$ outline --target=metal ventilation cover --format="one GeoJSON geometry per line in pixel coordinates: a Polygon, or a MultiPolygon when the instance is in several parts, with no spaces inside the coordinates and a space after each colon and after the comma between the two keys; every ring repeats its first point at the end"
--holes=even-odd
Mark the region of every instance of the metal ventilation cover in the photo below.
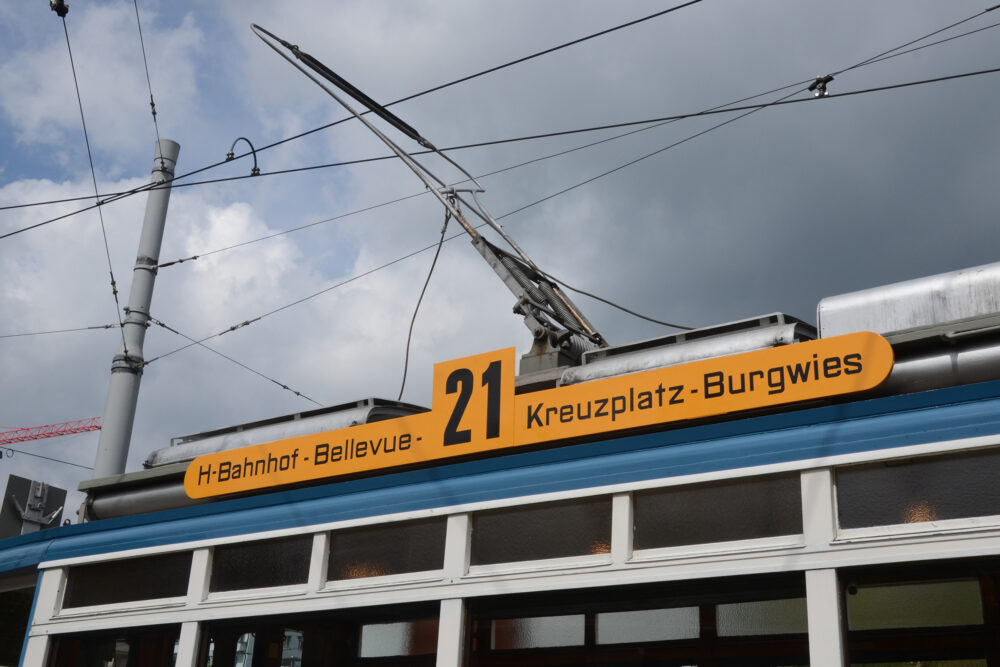
{"type": "Polygon", "coordinates": [[[859,331],[871,331],[881,334],[895,344],[934,338],[953,339],[1000,327],[1000,262],[825,298],[818,304],[817,313],[821,338],[859,331]]]}
{"type": "Polygon", "coordinates": [[[566,385],[696,361],[811,340],[816,336],[815,327],[796,318],[781,312],[675,334],[668,336],[615,347],[601,348],[584,353],[583,365],[568,368],[562,374],[559,384],[566,385]]]}
{"type": "Polygon", "coordinates": [[[352,403],[303,412],[199,434],[172,438],[171,446],[154,451],[146,459],[144,466],[150,468],[191,460],[201,455],[279,440],[292,437],[323,432],[426,411],[426,408],[406,403],[381,399],[369,398],[352,403]]]}

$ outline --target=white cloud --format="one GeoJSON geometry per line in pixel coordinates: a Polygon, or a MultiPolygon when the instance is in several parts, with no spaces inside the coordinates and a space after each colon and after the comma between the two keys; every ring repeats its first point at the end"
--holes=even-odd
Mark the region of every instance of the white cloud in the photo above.
{"type": "MultiPolygon", "coordinates": [[[[123,168],[123,153],[133,157],[137,142],[144,150],[154,137],[149,104],[149,93],[141,61],[134,9],[124,4],[80,5],[66,21],[92,150],[115,170],[123,168]]],[[[63,146],[83,147],[81,124],[66,44],[62,30],[51,30],[28,50],[17,52],[0,66],[0,105],[19,142],[41,149],[61,152],[63,146]]],[[[204,36],[189,16],[174,28],[158,29],[155,14],[147,13],[143,33],[150,60],[150,75],[154,83],[154,95],[160,90],[158,111],[178,128],[191,118],[197,97],[197,58],[204,36]]]]}
{"type": "MultiPolygon", "coordinates": [[[[817,299],[827,294],[994,259],[996,204],[983,174],[995,173],[1000,137],[993,128],[994,88],[970,83],[769,110],[511,217],[505,226],[538,263],[558,276],[657,317],[702,325],[779,309],[809,317],[817,299]]],[[[162,134],[181,143],[179,174],[217,162],[238,135],[253,141],[264,172],[386,153],[355,121],[264,152],[263,145],[344,116],[327,97],[249,33],[253,20],[309,51],[380,101],[394,99],[654,11],[643,3],[521,3],[497,12],[492,3],[275,3],[140,4],[162,134]]],[[[762,1],[751,6],[700,5],[398,106],[395,110],[439,146],[695,110],[843,66],[978,11],[970,2],[786,4],[762,1]]],[[[416,192],[423,186],[397,161],[179,188],[172,195],[161,259],[203,256],[159,271],[152,314],[190,337],[204,337],[294,302],[436,241],[443,214],[428,195],[218,254],[203,253],[416,192]]],[[[395,398],[402,371],[406,331],[432,255],[428,251],[206,343],[327,405],[373,395],[395,398]]],[[[0,103],[1,205],[79,196],[91,190],[61,28],[52,12],[0,1],[0,103]]],[[[146,183],[152,152],[148,99],[132,5],[99,2],[75,4],[68,20],[103,193],[146,183]]],[[[114,322],[103,239],[96,213],[89,212],[0,241],[0,334],[114,322]]],[[[302,410],[314,405],[206,350],[193,347],[150,364],[143,378],[129,469],[176,436],[302,410]]],[[[463,237],[445,245],[415,327],[405,400],[427,403],[433,362],[531,341],[505,288],[463,237]]],[[[35,425],[100,414],[119,333],[112,330],[0,340],[0,424],[35,425]]],[[[484,200],[496,215],[512,210],[710,126],[708,120],[677,124],[491,177],[484,200]]],[[[920,78],[928,67],[940,72],[979,69],[990,54],[988,40],[971,39],[836,78],[837,88],[920,78]]],[[[144,203],[140,195],[104,207],[110,250],[123,301],[127,296],[144,203]]],[[[453,157],[479,173],[597,139],[581,136],[456,153],[453,157]]],[[[608,338],[618,343],[663,332],[578,297],[576,301],[608,338]]],[[[0,211],[0,234],[73,210],[71,204],[0,211]]],[[[91,464],[96,434],[38,444],[39,452],[91,464]]],[[[16,474],[78,479],[87,472],[21,458],[16,474]]],[[[147,334],[147,358],[166,353],[188,342],[157,326],[147,334]]],[[[248,174],[249,159],[198,174],[207,179],[248,174]]],[[[422,157],[449,182],[458,176],[442,161],[422,157]]]]}

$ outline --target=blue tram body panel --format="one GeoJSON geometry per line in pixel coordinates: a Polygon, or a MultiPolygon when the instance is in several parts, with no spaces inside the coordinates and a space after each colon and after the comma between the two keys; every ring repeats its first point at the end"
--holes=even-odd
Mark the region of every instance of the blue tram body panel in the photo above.
{"type": "Polygon", "coordinates": [[[0,573],[34,569],[41,562],[244,534],[308,526],[337,521],[501,499],[815,459],[929,443],[1000,434],[1000,380],[900,396],[866,400],[585,443],[214,502],[207,504],[56,528],[6,540],[0,546],[0,573]]]}

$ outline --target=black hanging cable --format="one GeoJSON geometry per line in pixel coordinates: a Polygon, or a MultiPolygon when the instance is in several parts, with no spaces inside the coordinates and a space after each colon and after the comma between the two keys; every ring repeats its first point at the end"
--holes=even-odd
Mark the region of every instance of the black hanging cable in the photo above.
{"type": "MultiPolygon", "coordinates": [[[[931,47],[939,45],[991,29],[1000,26],[1000,21],[989,25],[935,41],[930,43],[901,51],[889,55],[875,56],[851,67],[851,70],[864,66],[886,61],[894,58],[912,53],[931,47]]],[[[915,43],[912,40],[909,44],[915,43]]],[[[931,34],[937,34],[938,31],[931,34]]]]}
{"type": "MultiPolygon", "coordinates": [[[[818,98],[809,98],[792,99],[667,116],[552,132],[459,145],[438,149],[443,152],[476,148],[519,142],[640,125],[666,122],[743,111],[754,111],[769,107],[812,102],[818,98]]],[[[134,190],[115,195],[96,204],[0,235],[1,240],[76,215],[141,192],[169,187],[176,188],[232,181],[335,167],[395,159],[391,154],[383,156],[265,172],[253,176],[245,175],[185,183],[175,184],[171,181],[145,185],[134,190]]],[[[1000,73],[1000,67],[988,69],[838,93],[824,95],[823,100],[863,95],[991,74],[1000,73]]],[[[415,151],[410,155],[423,155],[423,151],[415,151]]]]}
{"type": "MultiPolygon", "coordinates": [[[[504,69],[610,33],[648,21],[698,3],[703,0],[691,0],[691,1],[609,28],[570,41],[478,72],[398,99],[381,106],[388,107],[418,98],[504,69]]],[[[354,118],[347,117],[280,140],[257,149],[258,153],[310,135],[346,122],[354,118]]],[[[223,160],[174,177],[175,181],[224,165],[231,160],[223,160]]],[[[150,186],[143,186],[135,190],[117,194],[129,196],[140,192],[150,186]]],[[[63,201],[71,201],[91,198],[90,197],[71,198],[63,201]]],[[[251,153],[245,153],[234,157],[238,159],[251,153]]],[[[1,211],[6,207],[0,207],[1,211]]]]}
{"type": "MultiPolygon", "coordinates": [[[[203,341],[198,341],[188,336],[169,326],[156,318],[150,317],[150,322],[159,326],[174,334],[191,341],[191,345],[197,345],[225,359],[297,396],[305,399],[320,407],[325,407],[321,403],[277,380],[215,349],[205,345],[203,341]]],[[[146,365],[151,362],[145,362],[146,365]]]]}
{"type": "MultiPolygon", "coordinates": [[[[140,193],[144,190],[155,186],[163,187],[163,184],[149,184],[130,190],[99,195],[86,195],[17,204],[13,204],[0,206],[0,211],[67,203],[97,199],[103,197],[108,198],[104,203],[110,203],[118,199],[140,193]]],[[[895,53],[888,51],[889,55],[877,55],[841,71],[842,72],[885,61],[972,35],[1000,26],[1000,22],[998,22],[923,45],[895,53]]],[[[389,159],[394,159],[395,155],[388,155],[375,158],[362,159],[356,161],[332,163],[301,168],[303,170],[308,170],[341,166],[349,164],[358,164],[369,161],[389,159]]],[[[792,84],[747,97],[715,108],[719,109],[764,95],[780,91],[789,87],[809,83],[810,80],[803,80],[792,84]]],[[[237,180],[244,177],[234,177],[232,178],[198,182],[189,184],[176,184],[172,187],[181,187],[182,185],[207,184],[221,182],[227,180],[237,180]]],[[[914,43],[947,29],[943,28],[919,39],[910,41],[906,45],[914,43]]],[[[554,155],[559,155],[597,144],[588,144],[554,155]]],[[[627,133],[596,142],[600,143],[631,134],[627,133]]],[[[444,152],[461,149],[461,146],[440,149],[444,152]]],[[[269,175],[291,173],[287,171],[277,171],[264,174],[269,175]]],[[[977,14],[972,17],[959,22],[949,27],[963,23],[981,15],[977,14]]],[[[538,161],[548,158],[542,157],[532,161],[538,161]]],[[[186,174],[176,178],[182,178],[192,174],[186,174]]],[[[484,177],[498,172],[492,172],[481,177],[484,177]]],[[[997,7],[993,7],[985,11],[991,11],[997,7]]],[[[635,121],[636,125],[644,121],[635,121]]],[[[72,213],[71,215],[84,211],[83,210],[72,213]]],[[[473,144],[468,147],[477,147],[473,144]]],[[[418,155],[423,153],[417,151],[418,155]]],[[[508,170],[514,168],[509,166],[508,170]]]]}
{"type": "Polygon", "coordinates": [[[106,324],[93,326],[43,331],[12,334],[0,334],[0,339],[45,335],[62,333],[88,331],[91,330],[102,330],[115,328],[119,328],[120,324],[106,324]]]}
{"type": "Polygon", "coordinates": [[[157,159],[163,159],[159,152],[159,147],[160,137],[157,119],[157,112],[151,84],[147,57],[144,42],[137,0],[133,0],[134,5],[141,50],[150,99],[150,106],[153,123],[157,141],[157,159]]]}
{"type": "MultiPolygon", "coordinates": [[[[558,191],[495,217],[499,221],[612,174],[741,119],[763,109],[792,102],[809,101],[828,98],[805,98],[794,101],[788,98],[807,90],[803,88],[771,102],[747,107],[738,107],[729,111],[745,109],[744,113],[647,154],[639,157],[558,191]]],[[[292,307],[356,280],[393,265],[420,253],[434,248],[436,243],[408,254],[368,271],[268,312],[252,320],[245,321],[226,330],[212,335],[168,352],[146,362],[147,365],[153,361],[172,355],[194,345],[246,326],[254,322],[292,307]]],[[[923,81],[838,94],[829,97],[843,97],[868,92],[905,87],[921,83],[933,82],[983,74],[1000,72],[1000,68],[959,75],[954,75],[923,81]]],[[[449,241],[464,234],[456,234],[444,240],[449,241]]],[[[625,312],[629,312],[627,308],[612,304],[625,312]]],[[[670,324],[676,328],[685,328],[670,324]]],[[[482,223],[477,229],[486,225],[482,223]]]]}
{"type": "MultiPolygon", "coordinates": [[[[444,242],[448,225],[451,215],[450,211],[446,208],[445,213],[445,217],[440,236],[430,268],[416,303],[409,327],[408,332],[405,349],[404,364],[401,385],[397,401],[401,401],[404,391],[407,377],[409,356],[413,330],[415,322],[419,309],[433,273],[442,247],[444,242]]],[[[452,196],[453,204],[457,205],[454,196],[452,196]]]]}
{"type": "MultiPolygon", "coordinates": [[[[422,190],[412,194],[390,200],[263,236],[160,264],[156,268],[163,268],[183,263],[295,232],[363,213],[425,195],[428,191],[422,190]]],[[[672,118],[636,129],[524,161],[476,176],[477,179],[483,179],[546,160],[567,155],[572,153],[666,125],[679,119],[672,118]]],[[[742,98],[707,110],[712,111],[720,109],[807,83],[805,80],[742,98]]],[[[396,155],[388,155],[377,158],[370,158],[366,161],[386,159],[395,159],[396,155]]],[[[442,152],[457,150],[463,147],[442,148],[442,152]]],[[[469,180],[465,179],[449,184],[454,187],[469,180]]],[[[652,123],[654,121],[639,121],[630,124],[652,123]]],[[[421,151],[415,154],[425,154],[431,151],[421,151]]],[[[595,131],[589,128],[581,131],[595,131]]],[[[351,165],[361,161],[351,161],[351,165]]],[[[500,140],[507,143],[512,140],[500,140]]],[[[336,163],[341,166],[346,163],[336,163]]]]}
{"type": "MultiPolygon", "coordinates": [[[[971,16],[934,31],[923,36],[909,41],[890,49],[884,51],[844,69],[834,72],[833,75],[838,75],[884,59],[887,55],[922,41],[928,38],[973,20],[1000,7],[1000,5],[996,5],[983,10],[971,16]]],[[[942,43],[949,40],[942,40],[936,43],[942,43]]],[[[973,31],[966,34],[972,34],[978,31],[973,31]]]]}
{"type": "MultiPolygon", "coordinates": [[[[485,178],[549,159],[566,155],[571,153],[665,125],[683,119],[749,109],[758,110],[769,106],[791,102],[810,102],[815,98],[763,103],[751,106],[726,108],[751,99],[808,83],[808,79],[692,114],[687,114],[561,131],[461,145],[439,149],[444,152],[582,133],[639,125],[647,126],[592,142],[535,158],[479,175],[479,179],[485,178]]],[[[424,195],[425,190],[398,198],[245,241],[160,264],[157,268],[163,268],[324,224],[424,195]]],[[[396,159],[396,155],[386,155],[378,157],[359,159],[262,173],[263,176],[357,164],[376,161],[396,159]]],[[[826,97],[841,97],[939,81],[935,79],[873,89],[868,89],[831,95],[826,97]]],[[[179,184],[174,187],[180,187],[247,178],[247,175],[222,179],[179,184]]],[[[994,73],[1000,70],[986,70],[972,75],[994,73]]],[[[423,155],[431,151],[415,151],[412,155],[423,155]]],[[[896,55],[902,55],[925,47],[918,47],[896,55]]],[[[998,22],[980,30],[1000,26],[998,22]]],[[[466,179],[452,184],[457,185],[466,181],[466,179]]],[[[872,63],[882,61],[872,59],[872,63]]],[[[886,56],[884,60],[895,56],[886,56]]]]}
{"type": "MultiPolygon", "coordinates": [[[[509,216],[524,210],[529,207],[537,204],[552,198],[553,197],[576,188],[586,183],[592,182],[592,181],[619,170],[636,163],[637,162],[645,159],[665,150],[667,149],[665,148],[650,154],[641,157],[636,160],[603,173],[593,178],[589,179],[585,182],[571,187],[542,199],[520,208],[510,212],[509,212],[500,218],[509,216]]],[[[955,75],[947,77],[941,77],[936,79],[919,82],[915,82],[908,84],[902,84],[895,86],[890,86],[884,87],[877,89],[869,89],[865,91],[856,91],[848,94],[858,94],[861,92],[873,92],[877,90],[884,90],[894,88],[903,87],[907,85],[916,85],[916,83],[923,83],[941,81],[955,78],[959,78],[963,76],[969,76],[981,74],[990,73],[997,71],[998,70],[983,70],[985,71],[976,72],[963,75],[955,75]]],[[[651,318],[647,318],[627,309],[602,298],[577,289],[565,284],[566,283],[561,283],[567,288],[592,297],[592,298],[596,298],[617,308],[620,308],[626,312],[642,317],[645,319],[649,319],[652,321],[656,321],[651,318]]],[[[738,117],[717,125],[712,128],[706,131],[712,130],[734,121],[767,106],[772,106],[772,105],[781,103],[785,100],[781,100],[770,103],[766,105],[759,105],[752,109],[738,117]]],[[[894,56],[885,56],[885,54],[890,53],[892,50],[878,54],[883,57],[876,56],[854,66],[847,69],[853,69],[863,64],[867,64],[873,62],[878,62],[894,56]]],[[[407,256],[393,261],[386,265],[377,268],[344,282],[349,282],[369,274],[375,271],[385,267],[412,256],[418,253],[412,253],[407,256]]],[[[250,323],[250,321],[248,321],[230,328],[228,330],[215,335],[221,335],[221,333],[225,333],[250,323]]],[[[296,303],[300,303],[306,299],[303,299],[284,307],[280,308],[272,312],[277,312],[285,308],[290,307],[296,303]]],[[[682,143],[695,137],[705,133],[706,132],[702,132],[677,143],[682,143]]],[[[901,48],[908,45],[920,40],[919,39],[908,43],[896,48],[901,48]]],[[[322,293],[331,290],[340,285],[336,285],[323,291],[319,293],[322,293]]],[[[429,246],[421,250],[416,252],[420,253],[434,246],[429,246]]],[[[952,27],[966,21],[962,21],[948,27],[952,27]]],[[[941,30],[930,34],[936,34],[948,28],[945,28],[941,30]]],[[[998,7],[993,7],[985,11],[991,11],[998,7]]],[[[200,344],[200,340],[192,343],[192,345],[196,344],[200,344]]],[[[171,354],[180,350],[179,349],[166,354],[171,354]]],[[[950,38],[947,40],[940,40],[940,42],[947,41],[954,38],[950,38]]],[[[95,192],[96,190],[96,178],[95,180],[95,192]]],[[[160,359],[161,358],[168,355],[161,355],[160,359]]],[[[679,144],[674,144],[669,147],[671,147],[679,144]]],[[[840,96],[844,96],[847,94],[841,94],[840,96]]],[[[911,51],[918,50],[916,49],[911,49],[911,51]]],[[[185,348],[179,348],[184,349],[190,346],[185,346],[185,348]]],[[[984,28],[979,30],[984,30],[988,28],[984,28]]],[[[81,115],[82,113],[82,104],[81,106],[81,115]]],[[[89,141],[88,143],[88,152],[89,150],[89,141]]],[[[68,33],[67,35],[67,43],[68,41],[68,33]]],[[[798,101],[805,101],[803,100],[795,100],[798,101]]],[[[841,70],[842,72],[847,70],[841,70]]],[[[312,298],[311,296],[306,298],[312,298]]],[[[979,32],[977,31],[971,31],[974,32],[979,32]]],[[[925,48],[923,47],[917,47],[920,48],[925,48]]],[[[895,54],[898,55],[903,55],[901,54],[895,54]]],[[[672,326],[677,326],[675,325],[669,325],[672,326]]],[[[451,240],[450,238],[446,240],[451,240]]],[[[446,239],[442,239],[442,241],[446,239]]]]}
{"type": "MultiPolygon", "coordinates": [[[[532,203],[509,212],[500,217],[502,218],[524,210],[529,207],[536,205],[551,198],[585,184],[593,181],[604,176],[624,168],[639,161],[643,160],[667,149],[665,148],[650,154],[648,154],[626,164],[604,173],[598,175],[584,182],[571,187],[542,199],[536,201],[532,203]]],[[[981,74],[992,73],[1000,70],[1000,69],[993,69],[991,70],[987,70],[959,75],[955,75],[917,82],[911,82],[907,84],[901,84],[894,86],[889,86],[861,91],[854,91],[850,93],[843,93],[835,96],[844,96],[863,93],[861,92],[874,92],[880,90],[885,90],[923,83],[935,82],[968,76],[972,76],[981,74]]],[[[707,130],[687,138],[685,139],[666,148],[668,148],[701,135],[708,131],[712,130],[734,121],[756,111],[769,106],[774,106],[772,105],[787,103],[787,97],[780,100],[761,105],[756,105],[750,108],[748,112],[738,117],[717,125],[707,130]]],[[[393,261],[387,264],[355,277],[345,282],[349,282],[369,274],[379,269],[384,268],[407,258],[435,246],[428,246],[428,247],[416,252],[393,261]]],[[[272,314],[279,311],[297,304],[303,301],[340,286],[340,285],[345,283],[340,283],[304,299],[298,301],[292,304],[290,304],[267,314],[272,314]]],[[[201,340],[207,340],[214,337],[235,329],[250,323],[249,321],[230,328],[230,329],[201,340]]],[[[168,355],[189,347],[191,345],[170,352],[157,358],[161,358],[168,355]]],[[[880,58],[877,56],[862,62],[867,63],[875,62],[880,58]]],[[[883,54],[892,52],[891,51],[883,52],[881,59],[886,59],[883,54]]],[[[921,40],[915,40],[902,46],[905,46],[921,40]]],[[[565,286],[569,289],[574,289],[574,291],[579,291],[567,285],[565,286]]],[[[854,69],[861,64],[859,64],[847,69],[854,69]]],[[[631,312],[623,307],[621,308],[626,312],[631,312]]],[[[677,118],[671,117],[666,120],[673,120],[677,118]]],[[[794,101],[809,101],[807,100],[791,100],[794,101]]],[[[941,31],[937,31],[930,34],[936,34],[941,31]]],[[[621,307],[616,304],[612,304],[616,307],[621,307]]],[[[738,110],[736,109],[729,109],[729,111],[738,110]]],[[[603,300],[607,303],[611,303],[606,300],[603,300]]],[[[986,11],[991,11],[994,7],[986,11]]],[[[581,293],[587,294],[581,291],[579,292],[581,293]]],[[[197,344],[195,342],[190,345],[197,344]]],[[[903,47],[896,47],[897,49],[903,47]]],[[[595,296],[594,294],[589,296],[595,296]]]]}
{"type": "MultiPolygon", "coordinates": [[[[75,68],[64,11],[60,15],[63,27],[79,109],[95,195],[99,193],[95,171],[79,86],[75,68]]],[[[124,334],[117,286],[114,274],[105,224],[101,207],[97,205],[107,262],[109,270],[110,280],[115,307],[115,313],[118,320],[125,359],[129,358],[126,340],[124,334]]]]}
{"type": "MultiPolygon", "coordinates": [[[[182,187],[188,185],[199,185],[239,180],[247,177],[241,176],[201,181],[190,183],[174,183],[177,179],[181,179],[227,163],[230,160],[224,160],[176,177],[167,183],[149,183],[130,190],[105,195],[105,201],[100,201],[101,195],[96,195],[99,203],[65,214],[1,235],[0,239],[24,232],[79,214],[108,203],[153,189],[165,187],[182,187]]],[[[707,111],[696,114],[689,114],[637,121],[537,135],[444,148],[441,152],[543,138],[554,136],[634,125],[686,118],[713,113],[724,113],[724,111],[707,111]]],[[[902,55],[995,27],[1000,24],[998,23],[902,52],[890,55],[877,55],[841,71],[842,72],[862,66],[884,61],[897,56],[902,55]]],[[[275,175],[375,161],[392,159],[396,156],[387,155],[375,158],[371,158],[262,173],[261,175],[275,175]]],[[[1,210],[85,200],[95,198],[95,196],[83,196],[23,204],[2,206],[1,210]]],[[[263,147],[258,152],[346,121],[347,119],[338,121],[280,141],[263,147]]],[[[945,78],[956,78],[991,73],[997,70],[987,70],[945,78]]],[[[897,48],[914,43],[947,29],[947,27],[930,33],[923,37],[909,42],[897,48]]],[[[848,94],[868,93],[892,88],[892,87],[858,90],[848,94]]],[[[939,81],[945,79],[934,79],[914,82],[905,85],[918,85],[939,81]]],[[[979,16],[981,13],[951,25],[953,27],[979,16]]],[[[383,106],[390,106],[404,100],[397,101],[383,106]]],[[[984,11],[991,11],[997,8],[992,7],[984,11]]],[[[796,102],[809,100],[791,100],[796,102]]],[[[422,152],[414,152],[415,156],[422,152]]],[[[247,153],[237,157],[244,157],[247,153]]],[[[892,50],[881,53],[890,53],[892,50]]],[[[402,99],[411,99],[416,96],[402,99]]]]}
{"type": "MultiPolygon", "coordinates": [[[[697,3],[702,0],[694,0],[600,31],[588,35],[484,70],[398,99],[381,106],[386,108],[427,95],[480,77],[589,40],[671,13],[697,3]]],[[[283,139],[261,147],[258,152],[263,151],[338,125],[353,119],[353,117],[347,117],[283,139]]],[[[992,7],[968,18],[912,41],[906,44],[915,43],[955,26],[966,22],[996,8],[992,7]]],[[[175,181],[227,163],[220,161],[174,178],[175,181]]],[[[245,153],[236,157],[244,157],[250,153],[245,153]]],[[[362,116],[370,112],[364,111],[362,116]]],[[[894,49],[882,53],[889,53],[894,49]]]]}
{"type": "MultiPolygon", "coordinates": [[[[224,330],[197,340],[188,344],[167,352],[145,361],[145,366],[199,344],[247,326],[255,322],[300,304],[392,266],[434,248],[437,244],[433,244],[411,252],[405,255],[339,282],[254,318],[232,326],[224,330]]],[[[464,236],[464,232],[446,238],[446,242],[464,236]]],[[[485,222],[475,228],[484,228],[485,222]]]]}
{"type": "MultiPolygon", "coordinates": [[[[744,113],[666,146],[568,187],[498,216],[497,221],[506,218],[635,164],[761,110],[766,108],[791,102],[810,101],[819,98],[807,98],[791,101],[790,97],[803,91],[798,90],[782,98],[763,104],[735,108],[728,111],[747,109],[744,113]]],[[[259,317],[242,322],[216,334],[195,341],[145,362],[146,366],[152,362],[242,327],[296,305],[406,259],[434,247],[431,245],[385,264],[266,313],[259,317]]],[[[936,82],[990,73],[1000,72],[1000,68],[980,71],[876,88],[837,94],[829,97],[844,97],[869,92],[899,88],[925,83],[936,82]]],[[[451,240],[461,235],[455,235],[445,240],[451,240]]],[[[624,311],[629,313],[628,309],[620,307],[624,311]]]]}
{"type": "Polygon", "coordinates": [[[631,315],[644,320],[657,324],[677,329],[690,331],[695,329],[695,327],[686,326],[661,320],[644,315],[608,299],[568,284],[564,281],[555,277],[548,272],[544,272],[545,277],[571,291],[588,297],[631,315]]]}
{"type": "Polygon", "coordinates": [[[13,458],[13,454],[21,454],[63,464],[77,467],[92,471],[95,468],[88,466],[68,461],[29,452],[4,446],[0,446],[0,450],[6,453],[9,458],[13,458]]]}
{"type": "Polygon", "coordinates": [[[500,220],[518,213],[612,174],[680,145],[718,129],[766,108],[789,101],[803,101],[801,100],[788,100],[793,96],[802,92],[804,89],[795,91],[784,97],[766,104],[756,105],[738,116],[726,120],[654,151],[646,154],[563,189],[522,206],[497,217],[496,219],[500,220]]]}

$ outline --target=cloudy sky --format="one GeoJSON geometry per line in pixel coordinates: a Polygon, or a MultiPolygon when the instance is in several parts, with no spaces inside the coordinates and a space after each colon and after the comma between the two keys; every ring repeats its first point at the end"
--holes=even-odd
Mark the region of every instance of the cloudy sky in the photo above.
{"type": "MultiPolygon", "coordinates": [[[[825,296],[997,260],[997,178],[1000,173],[1000,77],[995,74],[877,93],[817,100],[765,109],[502,219],[508,231],[542,267],[561,279],[654,317],[694,327],[780,311],[814,322],[816,303],[825,296]]],[[[829,90],[838,93],[998,67],[999,12],[983,12],[990,2],[915,0],[760,0],[703,2],[392,107],[439,148],[695,112],[843,69],[956,22],[976,17],[917,45],[983,28],[981,32],[838,74],[829,90]]],[[[256,22],[307,51],[384,104],[678,4],[674,2],[266,2],[138,1],[160,134],[181,144],[178,175],[216,164],[239,136],[259,148],[345,116],[332,100],[257,39],[248,26],[256,22]]],[[[421,191],[421,183],[397,161],[387,161],[277,175],[268,172],[385,155],[386,149],[355,120],[258,153],[261,176],[174,189],[160,260],[200,257],[159,271],[152,316],[187,336],[202,338],[300,300],[435,243],[443,220],[442,208],[428,194],[359,212],[421,191]],[[307,229],[217,252],[224,248],[323,220],[307,229]]],[[[117,329],[12,336],[117,323],[100,220],[94,209],[0,240],[0,427],[19,428],[102,415],[117,329]]],[[[396,398],[401,379],[407,327],[433,255],[426,251],[206,343],[325,406],[371,396],[396,398]]],[[[12,206],[94,194],[62,22],[43,0],[0,0],[0,236],[76,210],[89,200],[16,208],[12,206]]],[[[77,2],[66,17],[100,192],[115,193],[148,183],[155,137],[134,3],[125,0],[77,2]]],[[[128,471],[177,436],[314,408],[314,404],[202,348],[193,347],[150,363],[143,377],[128,471]]],[[[464,238],[446,242],[415,325],[405,400],[427,404],[433,362],[513,345],[525,352],[531,338],[511,309],[514,299],[464,238]]],[[[639,128],[602,131],[451,152],[467,170],[480,175],[532,162],[483,179],[485,205],[499,217],[734,118],[735,114],[681,120],[541,161],[537,160],[639,128]]],[[[91,474],[98,435],[89,433],[20,444],[0,458],[0,485],[10,473],[73,489],[91,474]]],[[[103,207],[108,246],[122,304],[126,303],[146,197],[138,194],[103,207]]],[[[612,344],[673,332],[578,296],[580,306],[612,344]]],[[[151,360],[188,342],[155,326],[146,337],[145,357],[151,360]]],[[[182,183],[249,175],[250,157],[178,181],[182,183]]],[[[438,158],[426,163],[449,182],[459,174],[438,158]]],[[[753,100],[767,102],[800,89],[794,87],[753,100]]]]}

